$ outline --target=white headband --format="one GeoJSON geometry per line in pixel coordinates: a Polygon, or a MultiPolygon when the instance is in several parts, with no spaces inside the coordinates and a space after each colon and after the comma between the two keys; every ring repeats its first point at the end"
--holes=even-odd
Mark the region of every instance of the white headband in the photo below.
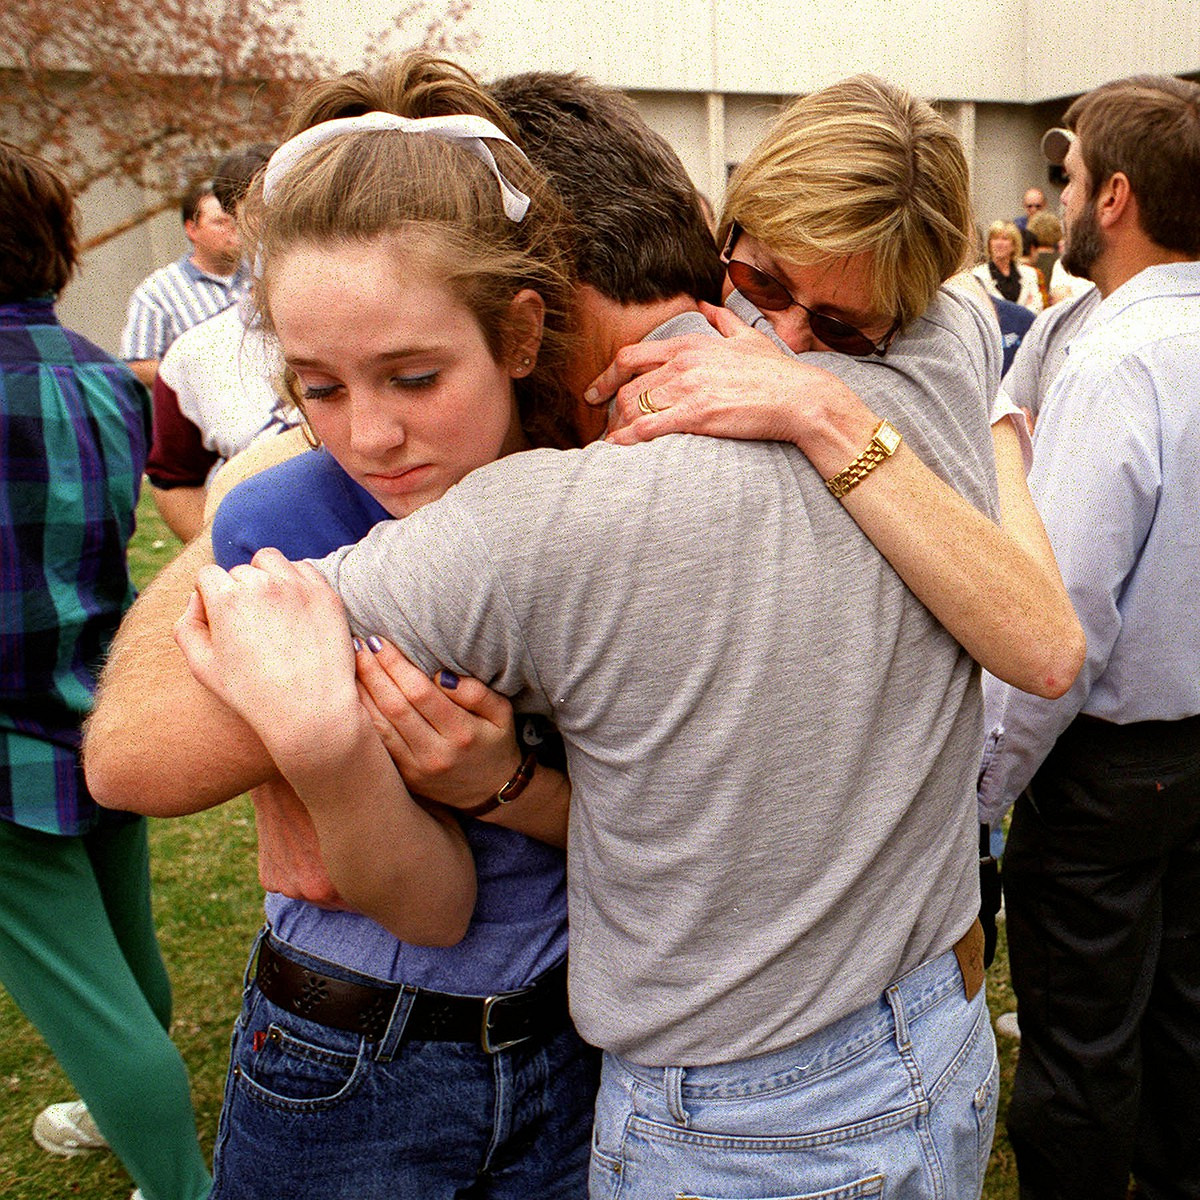
{"type": "Polygon", "coordinates": [[[528,210],[531,199],[508,182],[483,138],[504,141],[520,151],[502,131],[485,118],[466,114],[420,118],[410,118],[382,112],[372,112],[358,116],[327,121],[305,130],[278,148],[268,162],[263,179],[263,200],[268,203],[281,179],[291,171],[302,156],[315,147],[335,137],[350,133],[396,130],[414,133],[426,133],[459,143],[488,166],[500,185],[506,217],[519,224],[528,210]]]}

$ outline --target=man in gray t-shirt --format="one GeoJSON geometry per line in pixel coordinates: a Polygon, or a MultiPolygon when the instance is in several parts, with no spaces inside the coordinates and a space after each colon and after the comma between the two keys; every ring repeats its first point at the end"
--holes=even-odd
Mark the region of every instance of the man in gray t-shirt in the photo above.
{"type": "MultiPolygon", "coordinates": [[[[568,744],[574,791],[570,848],[572,1010],[584,1034],[610,1050],[598,1112],[592,1190],[602,1196],[619,1176],[625,1194],[787,1192],[920,1179],[925,1192],[977,1193],[995,1111],[995,1054],[968,934],[978,907],[973,790],[980,733],[977,670],[962,649],[907,590],[799,451],[788,445],[673,437],[629,450],[601,444],[570,453],[537,452],[491,466],[415,516],[327,564],[360,628],[391,635],[420,664],[472,672],[556,719],[568,744]]],[[[999,341],[980,308],[928,286],[884,358],[820,358],[889,420],[921,458],[988,515],[997,511],[985,412],[998,379],[999,341]]],[[[584,323],[608,311],[592,374],[630,337],[630,317],[653,311],[658,334],[702,329],[693,301],[676,289],[618,300],[586,279],[584,323]]],[[[905,130],[943,159],[967,209],[962,153],[932,111],[885,88],[884,109],[899,99],[922,129],[905,130]]],[[[887,444],[874,440],[851,464],[859,482],[888,469],[887,444]]],[[[207,773],[224,773],[238,731],[228,730],[227,753],[207,773]]],[[[171,748],[176,757],[196,739],[189,727],[171,748]]]]}
{"type": "MultiPolygon", "coordinates": [[[[981,732],[977,668],[873,548],[812,466],[792,445],[673,436],[638,446],[524,454],[477,471],[438,502],[317,564],[342,596],[356,631],[387,634],[428,671],[441,665],[482,678],[526,708],[551,713],[567,744],[573,791],[569,845],[571,1011],[583,1035],[609,1051],[597,1110],[592,1192],[719,1194],[751,1177],[755,1188],[842,1187],[878,1177],[946,1177],[957,1196],[982,1187],[981,1154],[963,1155],[964,1118],[986,1151],[995,1110],[995,1054],[981,992],[950,951],[972,927],[978,907],[973,796],[981,732]],[[828,1091],[822,1102],[804,1082],[808,1072],[828,1091]]],[[[944,291],[925,301],[885,366],[821,357],[936,470],[986,512],[997,512],[986,412],[999,377],[998,344],[978,306],[944,291]]],[[[835,482],[862,483],[889,455],[884,430],[835,482]]],[[[818,279],[804,301],[825,314],[818,279]]],[[[868,278],[857,311],[870,310],[868,278]]]]}
{"type": "MultiPolygon", "coordinates": [[[[385,634],[429,672],[441,665],[486,680],[523,710],[551,713],[567,744],[573,792],[569,846],[572,1012],[584,1038],[643,1064],[715,1064],[783,1049],[877,998],[893,980],[954,945],[978,912],[973,799],[981,724],[977,671],[964,651],[910,593],[791,445],[673,436],[642,445],[521,454],[476,471],[440,501],[317,564],[342,596],[357,632],[385,634]]],[[[979,309],[949,290],[907,331],[904,352],[885,376],[849,359],[826,362],[983,510],[996,513],[984,397],[999,375],[979,309]],[[943,351],[950,338],[973,356],[967,373],[943,351]]]]}

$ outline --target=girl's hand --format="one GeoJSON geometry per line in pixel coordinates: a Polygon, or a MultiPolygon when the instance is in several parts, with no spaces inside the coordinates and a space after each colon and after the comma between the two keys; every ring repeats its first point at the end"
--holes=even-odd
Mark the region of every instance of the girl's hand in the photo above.
{"type": "Polygon", "coordinates": [[[194,676],[253,727],[283,772],[293,757],[320,757],[344,735],[357,730],[360,711],[354,681],[354,657],[347,621],[339,598],[309,563],[291,563],[275,549],[260,550],[249,565],[238,565],[229,573],[214,565],[202,568],[185,614],[177,623],[174,635],[194,676]]]}
{"type": "Polygon", "coordinates": [[[431,680],[391,643],[373,637],[357,652],[356,663],[360,698],[411,792],[453,807],[471,807],[493,796],[513,775],[524,758],[516,739],[512,708],[508,700],[473,678],[459,678],[447,670],[438,671],[431,680]]]}

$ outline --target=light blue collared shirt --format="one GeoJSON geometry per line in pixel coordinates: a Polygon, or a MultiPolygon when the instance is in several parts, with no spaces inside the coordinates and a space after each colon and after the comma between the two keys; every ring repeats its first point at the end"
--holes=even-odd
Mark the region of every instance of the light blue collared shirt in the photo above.
{"type": "Polygon", "coordinates": [[[1176,720],[1200,714],[1200,262],[1148,267],[1107,297],[1069,346],[1066,364],[1052,387],[1036,432],[1029,484],[1087,639],[1087,658],[1073,687],[1058,701],[1033,697],[985,675],[986,727],[1004,729],[1004,739],[980,786],[980,819],[995,822],[1023,790],[1067,726],[1080,712],[1120,724],[1151,720],[1176,720]]]}

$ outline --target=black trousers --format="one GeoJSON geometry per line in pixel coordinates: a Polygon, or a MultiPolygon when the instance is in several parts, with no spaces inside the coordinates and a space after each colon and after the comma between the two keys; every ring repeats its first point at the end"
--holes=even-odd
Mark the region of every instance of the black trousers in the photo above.
{"type": "Polygon", "coordinates": [[[1067,730],[1017,803],[1003,861],[1010,959],[1021,1030],[1021,1046],[1008,1119],[1023,1200],[1124,1200],[1131,1172],[1142,1196],[1155,1200],[1200,1197],[1200,718],[1119,726],[1081,715],[1067,730]]]}

